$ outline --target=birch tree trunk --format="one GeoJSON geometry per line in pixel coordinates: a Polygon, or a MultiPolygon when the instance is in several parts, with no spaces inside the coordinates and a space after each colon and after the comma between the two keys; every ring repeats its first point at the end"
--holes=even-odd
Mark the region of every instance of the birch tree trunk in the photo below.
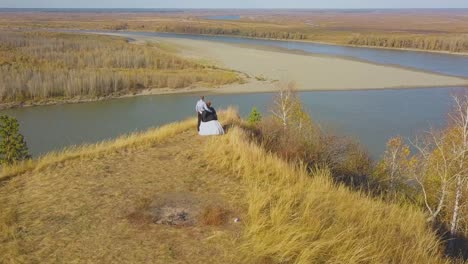
{"type": "Polygon", "coordinates": [[[462,187],[463,189],[462,182],[462,177],[458,175],[457,179],[456,188],[456,194],[454,204],[450,230],[451,237],[454,238],[456,235],[457,231],[457,227],[459,219],[460,206],[462,195],[462,187]]]}

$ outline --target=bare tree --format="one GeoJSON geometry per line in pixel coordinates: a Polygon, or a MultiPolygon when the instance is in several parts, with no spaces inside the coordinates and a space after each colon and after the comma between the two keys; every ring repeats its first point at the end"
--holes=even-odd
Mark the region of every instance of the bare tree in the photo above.
{"type": "Polygon", "coordinates": [[[284,130],[289,129],[289,130],[293,129],[297,133],[305,133],[307,132],[316,133],[316,128],[311,117],[304,107],[299,97],[295,88],[296,86],[295,82],[290,82],[288,83],[281,83],[277,85],[278,89],[278,93],[274,97],[272,106],[270,110],[272,116],[282,124],[284,130]]]}
{"type": "Polygon", "coordinates": [[[295,86],[294,82],[290,82],[285,85],[284,83],[280,83],[277,87],[278,87],[278,92],[274,98],[273,102],[273,106],[270,111],[274,117],[281,121],[285,130],[287,127],[295,106],[295,102],[294,102],[297,98],[294,90],[295,86]]]}
{"type": "MultiPolygon", "coordinates": [[[[466,164],[465,165],[468,149],[468,97],[466,94],[463,98],[454,97],[455,103],[455,109],[454,113],[450,115],[450,117],[454,124],[454,132],[455,140],[451,140],[451,148],[453,152],[456,167],[454,171],[455,189],[455,197],[452,209],[452,217],[450,225],[450,233],[453,238],[457,232],[458,224],[463,215],[461,215],[461,207],[463,192],[466,187],[468,178],[467,174],[468,172],[466,164]],[[461,143],[458,139],[461,139],[461,143]]],[[[453,241],[450,246],[453,247],[453,241]]]]}
{"type": "Polygon", "coordinates": [[[425,206],[429,215],[427,221],[431,222],[436,220],[445,205],[445,201],[448,193],[448,183],[450,178],[451,178],[449,174],[451,165],[445,152],[447,152],[442,147],[444,145],[444,137],[439,135],[434,131],[430,131],[422,141],[418,137],[412,144],[419,152],[419,158],[418,160],[411,169],[411,174],[420,187],[422,192],[425,206]],[[434,174],[435,175],[439,184],[437,190],[428,191],[429,188],[434,179],[428,177],[434,174]]]}
{"type": "MultiPolygon", "coordinates": [[[[450,234],[453,239],[457,235],[460,221],[465,217],[462,211],[464,192],[467,188],[468,176],[467,156],[468,148],[468,95],[460,97],[454,97],[455,105],[454,111],[449,115],[451,123],[446,129],[439,133],[432,131],[428,133],[428,137],[424,140],[417,140],[413,145],[419,150],[419,158],[417,164],[412,170],[414,178],[421,188],[425,206],[429,214],[428,221],[433,221],[440,218],[442,211],[447,218],[446,220],[450,228],[450,234]]],[[[449,249],[453,249],[453,243],[452,239],[449,243],[449,249]]]]}

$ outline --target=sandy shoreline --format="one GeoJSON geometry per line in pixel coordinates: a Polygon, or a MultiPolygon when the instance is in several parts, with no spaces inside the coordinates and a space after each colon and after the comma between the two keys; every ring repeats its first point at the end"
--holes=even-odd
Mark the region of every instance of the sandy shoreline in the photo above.
{"type": "Polygon", "coordinates": [[[468,80],[463,78],[431,73],[394,66],[382,65],[333,56],[305,54],[274,49],[216,42],[203,40],[197,40],[161,37],[145,37],[133,35],[129,33],[111,33],[111,35],[130,37],[138,41],[151,41],[168,43],[177,48],[182,56],[202,61],[220,67],[231,69],[242,73],[248,77],[246,84],[230,84],[212,91],[216,93],[233,93],[270,92],[278,89],[277,82],[295,81],[299,91],[325,91],[387,89],[433,87],[468,86],[468,80]]]}

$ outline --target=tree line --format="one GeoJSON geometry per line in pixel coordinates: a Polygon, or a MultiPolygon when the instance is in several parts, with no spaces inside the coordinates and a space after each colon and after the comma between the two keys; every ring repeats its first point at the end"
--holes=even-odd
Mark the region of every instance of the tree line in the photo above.
{"type": "Polygon", "coordinates": [[[362,46],[369,46],[393,48],[402,48],[417,49],[435,51],[464,52],[468,52],[468,35],[448,36],[403,36],[395,35],[389,36],[369,35],[359,34],[351,39],[347,44],[362,46]]]}
{"type": "Polygon", "coordinates": [[[421,34],[408,34],[362,33],[344,32],[329,30],[317,30],[309,28],[305,26],[299,27],[295,26],[283,27],[264,25],[257,23],[252,24],[246,23],[221,23],[217,24],[201,23],[195,21],[192,23],[179,22],[175,21],[155,24],[143,24],[133,23],[129,24],[125,23],[107,25],[106,29],[111,29],[116,30],[123,29],[146,30],[152,30],[162,32],[169,32],[191,34],[224,35],[230,35],[246,37],[292,40],[304,40],[330,42],[341,44],[346,44],[360,46],[369,46],[395,48],[405,48],[437,51],[464,52],[468,52],[468,35],[464,34],[439,34],[435,35],[421,34]]]}
{"type": "Polygon", "coordinates": [[[284,39],[297,40],[305,40],[309,38],[308,33],[303,32],[299,29],[293,28],[288,28],[280,30],[276,28],[271,28],[259,26],[237,26],[220,24],[216,25],[202,24],[194,23],[190,24],[184,23],[166,23],[146,25],[142,24],[134,24],[120,23],[118,24],[112,24],[107,26],[106,29],[116,30],[129,29],[152,30],[160,32],[168,32],[190,34],[219,35],[228,35],[259,38],[284,39]]]}
{"type": "Polygon", "coordinates": [[[221,35],[234,35],[247,37],[277,39],[305,40],[308,39],[308,34],[294,31],[288,31],[266,30],[259,29],[253,28],[249,29],[243,28],[233,28],[211,27],[200,27],[188,25],[177,25],[173,26],[165,26],[162,31],[169,32],[185,33],[194,34],[221,35]]]}

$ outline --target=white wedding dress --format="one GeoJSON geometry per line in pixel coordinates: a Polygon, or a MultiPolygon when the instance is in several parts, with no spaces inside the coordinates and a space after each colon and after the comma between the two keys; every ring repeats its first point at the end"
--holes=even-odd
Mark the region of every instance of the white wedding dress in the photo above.
{"type": "Polygon", "coordinates": [[[212,120],[212,121],[205,122],[201,122],[199,130],[199,135],[205,136],[212,135],[222,135],[224,134],[224,130],[220,123],[216,120],[212,120]]]}

